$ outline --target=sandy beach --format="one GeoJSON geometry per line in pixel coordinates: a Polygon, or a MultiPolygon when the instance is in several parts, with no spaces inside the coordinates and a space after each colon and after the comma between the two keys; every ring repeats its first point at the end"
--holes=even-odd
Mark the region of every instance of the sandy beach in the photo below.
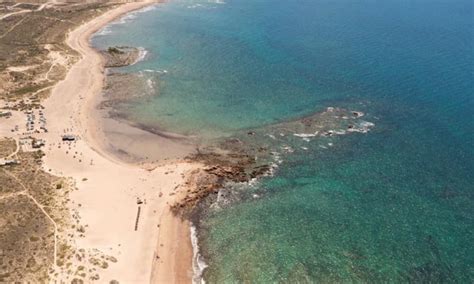
{"type": "MultiPolygon", "coordinates": [[[[124,14],[155,3],[153,0],[135,3],[128,3],[109,11],[69,33],[67,44],[83,56],[69,71],[65,79],[55,86],[50,97],[44,103],[44,113],[48,121],[48,132],[37,135],[46,141],[44,164],[45,169],[54,174],[73,178],[77,189],[70,196],[72,210],[77,211],[85,228],[85,237],[75,239],[76,247],[87,250],[98,250],[118,260],[99,272],[101,283],[116,280],[122,283],[158,283],[191,282],[192,274],[192,251],[188,224],[173,216],[169,210],[169,205],[175,201],[182,186],[186,173],[198,166],[183,162],[171,162],[165,165],[149,165],[141,167],[123,162],[106,150],[107,143],[104,139],[99,122],[99,113],[96,108],[104,83],[104,69],[101,57],[90,45],[90,36],[111,21],[124,14]],[[65,134],[76,135],[77,140],[68,144],[62,142],[60,137],[65,134]]],[[[57,278],[68,280],[68,275],[61,275],[57,278]]]]}

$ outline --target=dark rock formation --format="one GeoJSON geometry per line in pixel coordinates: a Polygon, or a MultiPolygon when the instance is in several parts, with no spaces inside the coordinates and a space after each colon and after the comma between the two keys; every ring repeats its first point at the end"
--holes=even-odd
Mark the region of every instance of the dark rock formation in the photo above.
{"type": "Polygon", "coordinates": [[[294,150],[289,146],[303,139],[331,137],[356,132],[364,133],[372,129],[373,124],[359,120],[363,113],[339,108],[330,108],[299,119],[280,123],[245,131],[226,138],[215,141],[207,147],[197,150],[196,154],[192,155],[187,159],[206,165],[203,169],[194,171],[187,183],[187,196],[172,207],[175,213],[187,214],[203,210],[218,199],[218,193],[229,185],[248,182],[253,179],[268,175],[273,171],[275,163],[279,163],[280,155],[285,154],[291,154],[294,150]]]}
{"type": "Polygon", "coordinates": [[[106,50],[101,51],[102,56],[105,60],[105,67],[109,68],[114,67],[121,67],[130,65],[135,63],[139,59],[141,51],[137,48],[131,47],[110,47],[106,50]]]}

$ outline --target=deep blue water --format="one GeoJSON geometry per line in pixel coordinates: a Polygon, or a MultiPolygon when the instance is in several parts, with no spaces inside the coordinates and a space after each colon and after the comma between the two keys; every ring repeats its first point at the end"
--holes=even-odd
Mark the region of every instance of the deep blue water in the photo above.
{"type": "Polygon", "coordinates": [[[275,175],[248,188],[248,192],[257,192],[260,198],[249,198],[228,208],[211,211],[201,222],[201,244],[208,266],[204,276],[210,283],[237,282],[380,282],[471,283],[474,279],[474,152],[473,148],[474,130],[474,18],[472,1],[388,0],[384,1],[314,0],[308,1],[228,0],[223,4],[200,1],[171,1],[127,20],[126,24],[109,26],[111,33],[93,38],[95,46],[124,45],[142,46],[150,52],[147,60],[122,70],[128,72],[140,72],[154,81],[156,96],[139,100],[127,106],[127,110],[137,121],[158,125],[180,133],[217,137],[241,130],[296,118],[333,106],[363,110],[376,127],[369,133],[314,139],[304,143],[305,152],[297,144],[295,153],[287,155],[275,175]],[[329,142],[335,146],[321,148],[329,142]]]}

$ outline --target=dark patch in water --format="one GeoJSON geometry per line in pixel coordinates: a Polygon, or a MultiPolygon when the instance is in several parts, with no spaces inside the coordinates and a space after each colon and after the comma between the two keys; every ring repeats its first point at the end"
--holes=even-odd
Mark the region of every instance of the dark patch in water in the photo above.
{"type": "Polygon", "coordinates": [[[204,164],[206,168],[201,171],[196,172],[192,178],[194,182],[190,182],[192,190],[188,192],[188,196],[172,208],[177,212],[182,211],[189,215],[195,207],[199,207],[198,213],[206,208],[198,205],[201,200],[211,196],[213,197],[212,205],[216,200],[219,189],[225,188],[228,184],[245,183],[262,176],[271,175],[281,161],[281,154],[292,154],[295,150],[290,145],[313,138],[347,134],[353,132],[366,133],[372,128],[373,124],[359,119],[365,115],[361,112],[352,111],[340,108],[328,107],[326,111],[320,112],[295,120],[280,123],[259,128],[246,130],[229,137],[213,141],[203,148],[198,148],[196,154],[192,155],[187,159],[204,164]],[[350,131],[346,131],[348,125],[351,125],[350,131]],[[197,178],[200,174],[203,178],[197,178]]]}
{"type": "Polygon", "coordinates": [[[421,265],[413,267],[408,273],[407,281],[410,283],[448,283],[452,282],[455,278],[452,270],[449,264],[444,263],[436,239],[432,235],[428,235],[425,240],[427,242],[430,253],[432,257],[432,260],[421,265]]]}

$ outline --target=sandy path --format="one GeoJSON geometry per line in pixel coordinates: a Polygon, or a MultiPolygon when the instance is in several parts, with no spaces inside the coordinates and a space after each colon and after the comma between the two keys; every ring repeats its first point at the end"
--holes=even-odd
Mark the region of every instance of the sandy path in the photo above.
{"type": "Polygon", "coordinates": [[[76,240],[78,248],[98,249],[117,258],[118,262],[99,272],[101,282],[107,283],[112,280],[117,280],[121,283],[148,283],[152,276],[152,264],[160,273],[154,273],[153,281],[157,283],[190,282],[192,272],[191,263],[192,248],[189,237],[187,224],[181,222],[169,214],[168,205],[174,201],[176,186],[182,184],[184,174],[197,166],[186,163],[174,163],[147,170],[120,162],[101,150],[100,131],[96,122],[98,113],[95,109],[98,98],[103,86],[104,74],[101,57],[89,46],[90,36],[107,23],[123,14],[150,5],[148,2],[128,3],[110,11],[72,31],[69,35],[67,43],[82,55],[82,59],[71,68],[65,79],[54,87],[51,97],[45,102],[45,116],[48,120],[48,133],[40,134],[47,142],[45,161],[45,168],[53,173],[74,178],[78,190],[71,193],[72,207],[78,210],[82,224],[87,226],[85,236],[76,240]],[[63,133],[71,133],[79,136],[79,140],[69,145],[60,141],[63,133]],[[180,268],[175,270],[159,269],[163,266],[180,268]],[[137,230],[135,230],[138,209],[140,213],[137,230]],[[159,224],[162,216],[166,216],[166,222],[159,224]],[[156,261],[156,254],[160,255],[160,262],[156,261]],[[163,244],[156,253],[157,244],[163,244]],[[179,251],[174,244],[179,243],[179,251]],[[137,204],[139,198],[143,203],[137,204]]]}
{"type": "MultiPolygon", "coordinates": [[[[14,12],[8,13],[0,17],[0,20],[2,20],[14,15],[16,15],[24,13],[29,13],[35,11],[39,11],[43,10],[46,6],[50,5],[49,3],[45,3],[41,5],[35,10],[28,10],[26,9],[14,12]]],[[[18,3],[14,5],[11,7],[15,7],[18,5],[22,3],[18,3]]]]}

